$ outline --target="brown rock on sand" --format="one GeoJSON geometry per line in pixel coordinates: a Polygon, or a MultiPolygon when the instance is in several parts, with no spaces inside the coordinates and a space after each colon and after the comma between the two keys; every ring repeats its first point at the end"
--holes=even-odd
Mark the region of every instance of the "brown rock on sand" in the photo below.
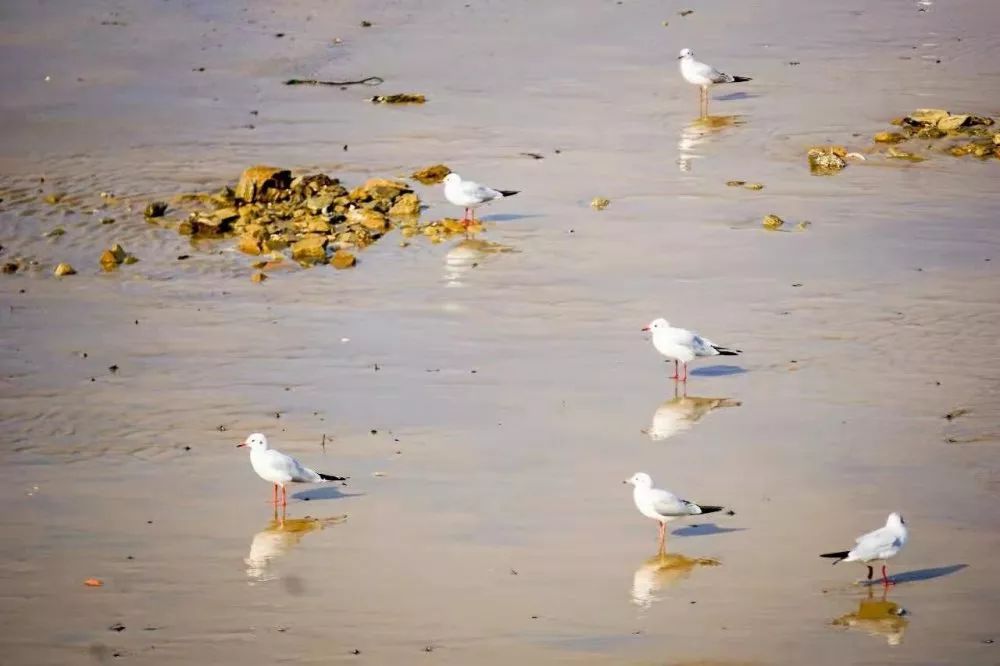
{"type": "Polygon", "coordinates": [[[258,165],[247,168],[241,175],[235,191],[235,198],[241,201],[249,203],[267,200],[269,193],[288,188],[291,182],[291,176],[290,171],[274,167],[258,165]]]}

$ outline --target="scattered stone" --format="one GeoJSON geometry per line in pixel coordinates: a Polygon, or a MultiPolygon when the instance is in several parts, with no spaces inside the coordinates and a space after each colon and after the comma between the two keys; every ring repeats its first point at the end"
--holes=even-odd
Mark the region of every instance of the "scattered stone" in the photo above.
{"type": "Polygon", "coordinates": [[[372,27],[373,23],[367,20],[363,20],[360,25],[365,28],[370,27],[372,27]]]}
{"type": "Polygon", "coordinates": [[[807,229],[811,225],[811,221],[802,221],[797,223],[795,227],[796,231],[803,231],[807,229]]]}
{"type": "Polygon", "coordinates": [[[257,272],[252,275],[251,280],[254,283],[261,283],[268,279],[268,276],[262,272],[257,272]]]}
{"type": "Polygon", "coordinates": [[[753,191],[759,191],[764,189],[764,185],[760,183],[748,183],[744,185],[745,189],[753,191]]]}
{"type": "Polygon", "coordinates": [[[420,169],[412,173],[412,178],[425,185],[432,185],[441,183],[446,176],[452,172],[450,168],[442,164],[438,164],[420,169]]]}
{"type": "Polygon", "coordinates": [[[3,264],[2,271],[5,274],[12,274],[16,273],[19,268],[19,264],[15,262],[7,262],[3,264]]]}
{"type": "Polygon", "coordinates": [[[61,227],[56,227],[51,230],[44,233],[43,236],[50,238],[57,237],[61,236],[65,234],[65,230],[61,227]]]}
{"type": "Polygon", "coordinates": [[[370,101],[377,104],[422,104],[426,102],[426,97],[421,94],[401,93],[403,94],[381,95],[373,96],[370,101]]]}
{"type": "Polygon", "coordinates": [[[351,253],[345,250],[337,250],[333,255],[329,263],[335,268],[339,270],[353,267],[356,263],[356,257],[351,253]]]}
{"type": "Polygon", "coordinates": [[[326,261],[326,250],[327,238],[324,236],[314,235],[308,236],[298,241],[291,246],[292,258],[296,261],[305,266],[312,265],[326,261]]]}
{"type": "Polygon", "coordinates": [[[845,168],[847,164],[844,158],[848,152],[843,146],[831,145],[829,146],[819,146],[810,148],[807,154],[808,159],[812,173],[820,175],[827,175],[835,173],[845,168]]]}
{"type": "Polygon", "coordinates": [[[892,158],[905,160],[913,162],[919,162],[924,161],[925,158],[910,152],[899,149],[892,145],[888,150],[887,155],[892,158]]]}
{"type": "Polygon", "coordinates": [[[783,226],[784,222],[781,218],[773,214],[769,214],[764,217],[762,224],[763,227],[769,230],[778,230],[783,226]]]}
{"type": "Polygon", "coordinates": [[[419,198],[415,193],[409,192],[400,195],[392,206],[388,212],[390,216],[401,217],[419,215],[421,208],[421,203],[419,198]]]}
{"type": "Polygon", "coordinates": [[[249,234],[242,235],[238,244],[238,250],[246,254],[256,256],[262,254],[262,249],[260,240],[249,234]]]}
{"type": "Polygon", "coordinates": [[[120,622],[112,625],[107,628],[111,631],[120,632],[125,631],[126,626],[120,622]]]}
{"type": "Polygon", "coordinates": [[[275,192],[288,188],[291,182],[291,176],[290,171],[274,167],[258,165],[247,168],[241,175],[234,193],[235,198],[246,203],[254,203],[260,201],[271,201],[275,192]]]}
{"type": "Polygon", "coordinates": [[[685,9],[678,12],[677,12],[679,16],[684,17],[694,13],[694,10],[690,9],[685,9]]]}
{"type": "Polygon", "coordinates": [[[726,185],[732,187],[741,187],[745,185],[747,181],[739,180],[731,180],[726,182],[726,185]]]}
{"type": "Polygon", "coordinates": [[[49,204],[54,205],[60,202],[65,197],[65,193],[59,192],[47,194],[43,197],[43,201],[49,204]]]}
{"type": "Polygon", "coordinates": [[[114,224],[116,222],[115,218],[107,217],[105,217],[101,219],[101,224],[104,225],[114,224]]]}
{"type": "Polygon", "coordinates": [[[879,143],[898,143],[907,139],[907,137],[898,132],[893,132],[883,131],[885,132],[880,132],[874,135],[873,140],[879,143]]]}
{"type": "Polygon", "coordinates": [[[55,268],[53,274],[58,277],[67,276],[76,274],[76,270],[68,263],[59,263],[55,268]]]}
{"type": "Polygon", "coordinates": [[[83,583],[84,585],[90,587],[99,587],[103,586],[103,581],[94,577],[86,579],[83,583]]]}
{"type": "Polygon", "coordinates": [[[596,197],[590,202],[590,206],[597,211],[601,211],[605,209],[610,205],[611,201],[604,197],[596,197]]]}
{"type": "Polygon", "coordinates": [[[971,410],[964,408],[958,408],[944,415],[944,418],[949,421],[955,419],[964,415],[968,414],[971,410]]]}
{"type": "Polygon", "coordinates": [[[149,219],[154,218],[162,217],[168,209],[168,203],[161,201],[153,201],[148,203],[144,210],[144,216],[149,219]]]}

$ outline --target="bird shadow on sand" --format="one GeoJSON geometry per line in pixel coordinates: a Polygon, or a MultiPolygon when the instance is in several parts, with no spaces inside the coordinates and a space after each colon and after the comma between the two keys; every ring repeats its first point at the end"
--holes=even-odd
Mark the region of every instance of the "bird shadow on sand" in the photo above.
{"type": "MultiPolygon", "coordinates": [[[[956,564],[945,566],[937,567],[908,571],[890,575],[889,580],[894,584],[916,582],[929,580],[950,575],[970,566],[966,564],[956,564]]],[[[878,585],[882,585],[881,579],[876,578],[870,581],[863,581],[862,585],[869,586],[878,585]]]]}
{"type": "Polygon", "coordinates": [[[540,217],[544,217],[539,214],[491,214],[477,218],[481,221],[486,222],[507,222],[540,217]]]}
{"type": "Polygon", "coordinates": [[[727,94],[714,97],[715,100],[720,101],[726,101],[748,99],[758,98],[761,95],[743,92],[733,92],[727,94]]]}
{"type": "Polygon", "coordinates": [[[720,527],[714,523],[706,523],[702,524],[690,525],[675,530],[670,533],[673,536],[685,537],[715,535],[746,530],[746,528],[730,528],[720,527]]]}
{"type": "Polygon", "coordinates": [[[748,371],[740,366],[730,365],[714,365],[710,366],[705,366],[691,370],[690,374],[694,376],[716,377],[723,376],[727,376],[746,373],[748,371]]]}
{"type": "Polygon", "coordinates": [[[333,500],[350,497],[362,496],[366,493],[344,493],[338,487],[332,486],[324,486],[316,488],[302,491],[293,494],[291,498],[305,501],[324,500],[333,500]]]}

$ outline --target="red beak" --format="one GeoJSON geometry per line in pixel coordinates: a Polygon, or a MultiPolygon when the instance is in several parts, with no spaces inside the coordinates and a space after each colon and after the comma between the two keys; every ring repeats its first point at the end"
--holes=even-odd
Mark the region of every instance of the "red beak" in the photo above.
{"type": "Polygon", "coordinates": [[[242,448],[247,446],[245,442],[243,442],[236,445],[237,448],[242,448]]]}
{"type": "Polygon", "coordinates": [[[641,331],[646,332],[647,332],[650,330],[649,326],[648,326],[641,328],[641,331]]]}

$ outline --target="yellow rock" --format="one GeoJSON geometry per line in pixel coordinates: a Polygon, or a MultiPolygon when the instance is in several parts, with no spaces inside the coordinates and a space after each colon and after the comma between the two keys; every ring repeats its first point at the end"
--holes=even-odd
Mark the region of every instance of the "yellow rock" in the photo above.
{"type": "Polygon", "coordinates": [[[764,185],[760,183],[748,183],[744,185],[745,189],[753,191],[759,191],[764,189],[764,185]]]}
{"type": "Polygon", "coordinates": [[[437,164],[415,171],[412,175],[413,178],[425,185],[439,184],[451,172],[450,168],[442,164],[437,164]]]}
{"type": "Polygon", "coordinates": [[[873,138],[875,142],[884,143],[897,143],[905,140],[906,138],[903,134],[896,132],[880,132],[875,134],[873,138]]]}
{"type": "Polygon", "coordinates": [[[773,214],[769,214],[764,217],[762,224],[766,229],[771,230],[777,230],[783,226],[784,222],[781,218],[773,214]]]}
{"type": "Polygon", "coordinates": [[[255,256],[261,254],[262,250],[260,240],[251,234],[246,234],[241,237],[238,246],[238,250],[246,254],[255,256]]]}
{"type": "Polygon", "coordinates": [[[419,215],[421,202],[418,196],[414,193],[405,193],[398,197],[395,202],[389,210],[389,216],[415,216],[419,215]]]}
{"type": "Polygon", "coordinates": [[[255,283],[261,283],[268,279],[268,276],[262,272],[256,272],[251,276],[251,281],[255,283]]]}
{"type": "Polygon", "coordinates": [[[924,161],[925,158],[910,152],[901,150],[893,146],[888,149],[888,156],[893,158],[916,162],[924,161]]]}
{"type": "Polygon", "coordinates": [[[611,204],[610,200],[604,197],[596,197],[590,202],[590,206],[596,210],[600,211],[605,209],[611,204]]]}
{"type": "Polygon", "coordinates": [[[109,272],[116,270],[120,262],[117,259],[111,250],[105,250],[100,257],[100,265],[104,271],[109,272]]]}
{"type": "Polygon", "coordinates": [[[327,237],[316,235],[314,236],[308,236],[294,243],[291,248],[293,259],[303,265],[311,265],[326,261],[326,249],[327,237]]]}
{"type": "Polygon", "coordinates": [[[290,171],[274,167],[263,165],[248,167],[241,175],[235,191],[235,198],[245,202],[265,201],[271,199],[274,192],[289,187],[291,180],[290,171]]]}
{"type": "Polygon", "coordinates": [[[937,125],[942,118],[946,118],[950,115],[948,111],[940,109],[918,109],[908,116],[909,120],[914,121],[918,124],[937,125]]]}
{"type": "Polygon", "coordinates": [[[356,263],[356,257],[351,253],[345,250],[337,250],[333,255],[330,261],[330,264],[339,270],[353,267],[356,263]]]}
{"type": "Polygon", "coordinates": [[[726,182],[726,185],[732,187],[741,187],[745,185],[747,181],[739,180],[731,180],[726,182]]]}
{"type": "Polygon", "coordinates": [[[802,221],[797,223],[795,227],[796,231],[802,231],[806,230],[810,225],[811,227],[811,222],[807,221],[802,221]]]}
{"type": "Polygon", "coordinates": [[[76,270],[68,263],[59,263],[55,268],[53,274],[58,277],[72,275],[76,274],[76,270]]]}
{"type": "Polygon", "coordinates": [[[392,180],[380,178],[372,178],[350,192],[349,197],[352,201],[365,201],[377,199],[394,199],[401,194],[405,192],[409,192],[410,188],[404,183],[392,180]]]}

